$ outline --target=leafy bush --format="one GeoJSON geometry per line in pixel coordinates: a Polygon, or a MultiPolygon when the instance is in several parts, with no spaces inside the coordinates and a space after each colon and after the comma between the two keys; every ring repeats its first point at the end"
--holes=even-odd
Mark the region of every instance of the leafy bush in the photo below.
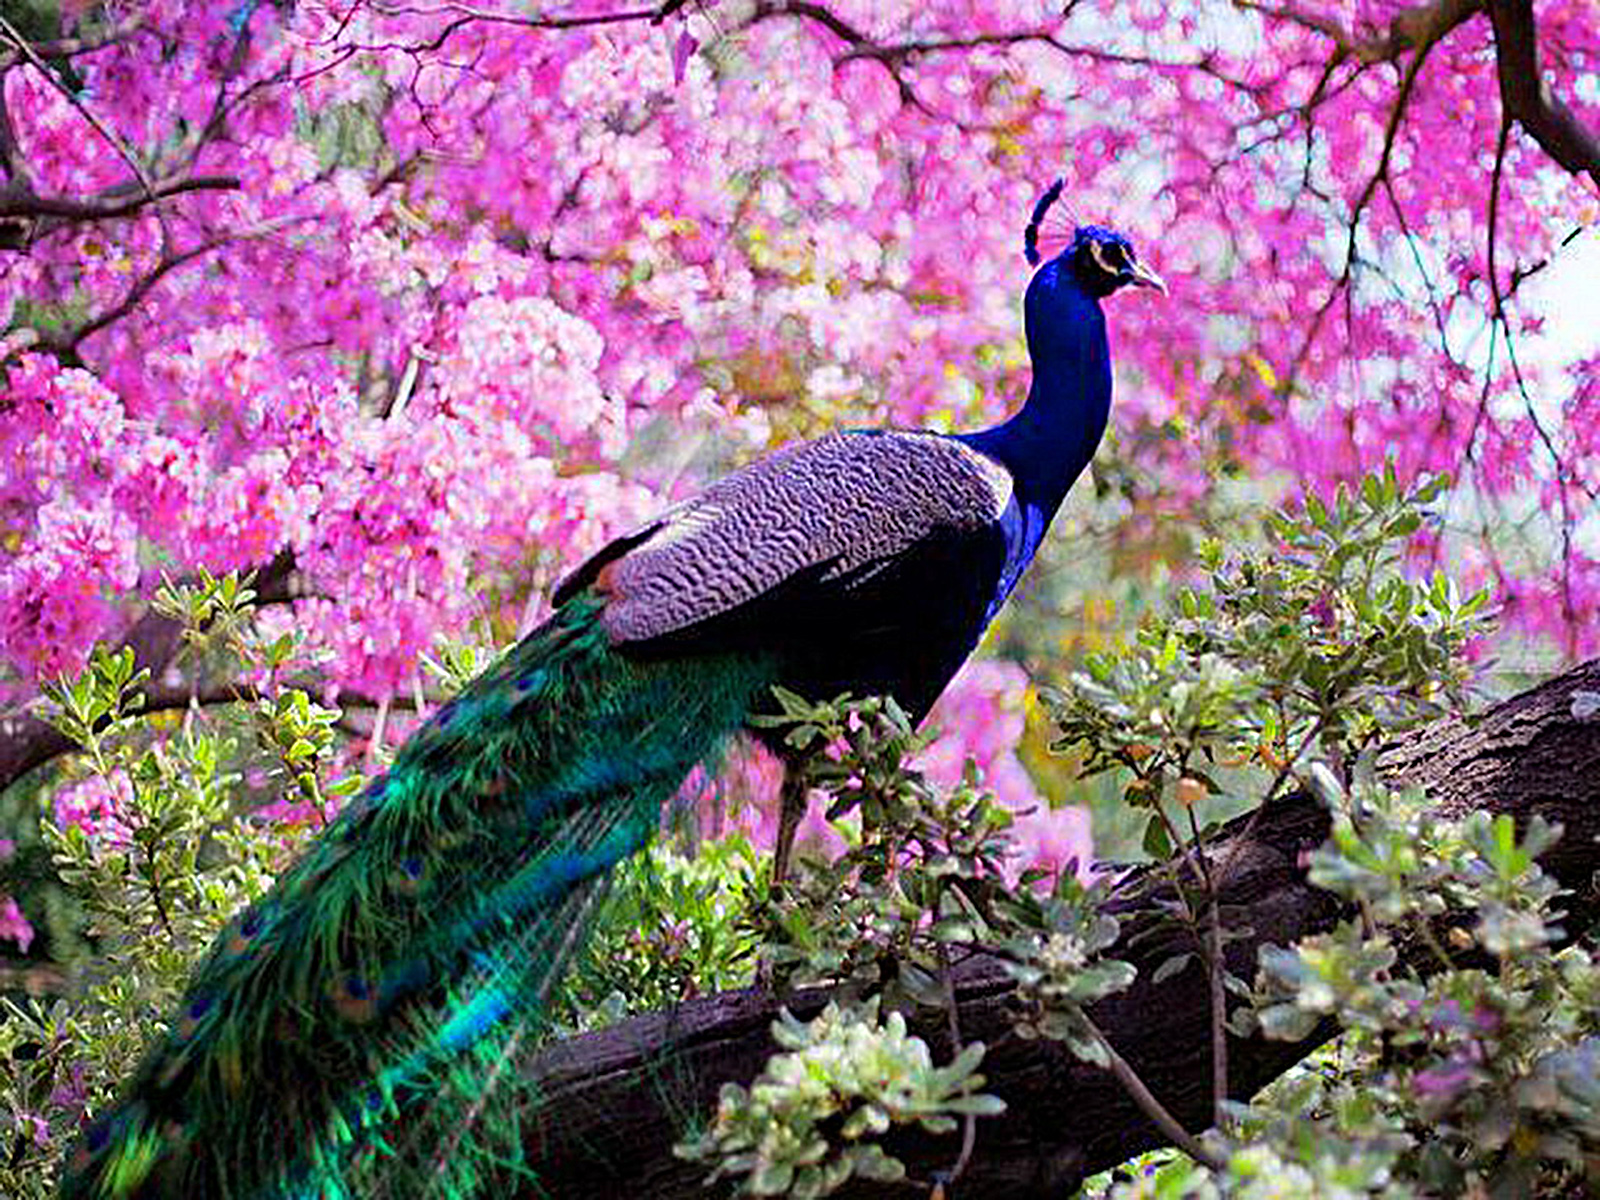
{"type": "Polygon", "coordinates": [[[794,1197],[801,1200],[828,1195],[852,1178],[894,1183],[904,1178],[904,1165],[871,1140],[898,1125],[914,1124],[933,1134],[954,1132],[959,1118],[992,1115],[1005,1109],[999,1098],[977,1092],[984,1079],[975,1071],[985,1052],[981,1044],[970,1045],[947,1067],[934,1067],[926,1042],[908,1034],[904,1017],[895,1011],[880,1021],[876,997],[858,1008],[830,1005],[813,1022],[802,1023],[787,1013],[772,1027],[780,1049],[748,1090],[735,1083],[724,1084],[716,1118],[707,1133],[679,1148],[684,1157],[709,1159],[717,1163],[710,1179],[737,1177],[739,1194],[794,1197]]]}
{"type": "MultiPolygon", "coordinates": [[[[1373,775],[1375,749],[1397,732],[1466,703],[1467,646],[1487,628],[1483,595],[1461,598],[1445,577],[1408,578],[1398,558],[1444,481],[1403,492],[1392,473],[1271,521],[1272,547],[1227,559],[1215,545],[1206,550],[1207,585],[1180,592],[1175,612],[1149,621],[1130,644],[1095,655],[1054,702],[1062,749],[1076,749],[1087,773],[1117,772],[1126,803],[1149,812],[1145,840],[1184,947],[1158,969],[1159,977],[1200,961],[1212,980],[1213,1027],[1292,1040],[1343,1030],[1331,1047],[1242,1107],[1225,1100],[1226,1059],[1219,1059],[1215,1123],[1201,1139],[1177,1126],[1093,1022],[1088,1007],[1132,982],[1133,967],[1112,957],[1118,923],[1099,909],[1104,891],[1063,876],[1047,895],[996,885],[996,872],[969,864],[958,885],[927,892],[916,881],[949,858],[895,833],[945,812],[944,842],[986,846],[986,865],[1005,856],[1005,824],[985,821],[981,790],[970,779],[956,805],[896,763],[914,742],[878,708],[786,706],[800,744],[818,740],[832,749],[816,779],[840,809],[862,808],[860,833],[837,863],[805,867],[774,953],[804,959],[810,978],[830,978],[903,1005],[942,1003],[938,986],[903,987],[908,969],[936,978],[954,955],[985,945],[1003,952],[1018,983],[1017,1034],[1058,1039],[1081,1058],[1111,1070],[1186,1155],[1168,1152],[1092,1182],[1087,1193],[1120,1197],[1562,1195],[1600,1182],[1597,970],[1587,945],[1558,946],[1558,891],[1535,861],[1560,832],[1536,821],[1519,835],[1507,817],[1440,820],[1416,794],[1388,790],[1373,775]],[[1311,880],[1344,900],[1352,915],[1333,932],[1264,952],[1254,983],[1228,974],[1220,951],[1234,935],[1214,896],[1218,829],[1204,811],[1239,811],[1301,787],[1314,787],[1334,813],[1333,836],[1311,861],[1311,880]]],[[[721,1152],[720,1171],[742,1169],[783,1106],[770,1076],[761,1102],[739,1090],[724,1092],[718,1126],[740,1130],[735,1142],[699,1141],[696,1153],[721,1152]]]]}
{"type": "MultiPolygon", "coordinates": [[[[198,957],[233,913],[262,894],[305,833],[321,825],[357,781],[323,784],[334,749],[333,713],[296,688],[283,689],[271,698],[245,696],[222,708],[147,715],[131,648],[113,654],[99,649],[82,674],[46,688],[46,717],[81,748],[48,796],[39,826],[86,946],[69,963],[71,992],[48,1001],[0,999],[0,1060],[9,1067],[0,1078],[0,1194],[21,1197],[52,1195],[53,1166],[84,1120],[107,1102],[164,1023],[198,957]]],[[[184,624],[193,655],[268,673],[289,643],[260,640],[251,619],[253,592],[234,575],[218,579],[202,574],[198,583],[164,588],[159,605],[184,624]]]]}

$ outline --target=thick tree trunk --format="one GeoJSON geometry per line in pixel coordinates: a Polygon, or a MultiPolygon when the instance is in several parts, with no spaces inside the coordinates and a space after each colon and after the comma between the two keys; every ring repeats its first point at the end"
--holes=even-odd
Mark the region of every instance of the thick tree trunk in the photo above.
{"type": "MultiPolygon", "coordinates": [[[[722,1081],[749,1081],[773,1049],[768,1030],[778,1007],[773,997],[751,991],[713,996],[550,1047],[531,1065],[544,1097],[528,1119],[526,1149],[541,1159],[540,1194],[566,1198],[631,1196],[659,1200],[705,1195],[703,1168],[675,1160],[670,1149],[695,1122],[707,1119],[722,1081]]],[[[1600,662],[1593,662],[1496,706],[1473,722],[1448,719],[1407,738],[1384,755],[1380,765],[1390,780],[1421,785],[1443,812],[1460,815],[1477,807],[1525,819],[1537,813],[1564,826],[1566,835],[1544,863],[1569,892],[1567,929],[1580,930],[1600,916],[1600,717],[1588,718],[1586,692],[1600,693],[1600,662]]],[[[985,1041],[987,1089],[1006,1098],[1008,1111],[979,1123],[976,1153],[959,1182],[959,1199],[1066,1195],[1084,1177],[1163,1141],[1106,1073],[1077,1062],[1055,1045],[1022,1041],[1009,1033],[1009,984],[992,962],[968,969],[958,989],[963,1035],[985,1041]]],[[[1174,935],[1153,936],[1134,885],[1114,901],[1124,921],[1124,945],[1114,953],[1140,967],[1135,987],[1102,1003],[1092,1015],[1161,1101],[1192,1130],[1206,1126],[1210,1107],[1209,1008],[1205,981],[1196,965],[1154,986],[1151,972],[1175,950],[1174,935]]],[[[1331,897],[1306,883],[1304,855],[1326,837],[1327,817],[1313,800],[1296,795],[1270,807],[1247,832],[1242,821],[1233,828],[1237,849],[1222,889],[1232,925],[1254,931],[1228,955],[1235,970],[1250,978],[1260,945],[1287,942],[1329,926],[1339,913],[1331,897]]],[[[1246,1098],[1303,1056],[1316,1042],[1289,1044],[1233,1039],[1229,1050],[1232,1092],[1246,1098]]],[[[923,1188],[861,1189],[855,1195],[927,1194],[927,1181],[954,1162],[959,1138],[900,1140],[894,1148],[923,1188]]],[[[798,1014],[816,1011],[825,997],[813,992],[790,1003],[798,1014]]],[[[939,1052],[944,1048],[941,1018],[920,1031],[939,1052]]]]}

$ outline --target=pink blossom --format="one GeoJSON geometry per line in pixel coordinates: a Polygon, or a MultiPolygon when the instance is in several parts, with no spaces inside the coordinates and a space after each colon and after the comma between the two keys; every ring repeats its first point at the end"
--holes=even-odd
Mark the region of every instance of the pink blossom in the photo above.
{"type": "Polygon", "coordinates": [[[131,842],[130,812],[133,799],[132,782],[120,767],[108,775],[91,775],[78,782],[58,789],[52,799],[54,823],[61,829],[79,828],[90,840],[112,848],[126,848],[131,842]]]}
{"type": "Polygon", "coordinates": [[[132,525],[123,514],[104,503],[86,509],[65,498],[41,505],[35,514],[36,541],[10,562],[0,562],[0,638],[13,662],[44,678],[79,668],[96,638],[102,636],[112,616],[116,595],[138,583],[138,573],[132,525]]]}
{"type": "Polygon", "coordinates": [[[980,769],[983,784],[1017,817],[1011,831],[1016,844],[1013,867],[1017,871],[1035,866],[1055,870],[1075,861],[1084,870],[1093,859],[1088,810],[1074,807],[1052,809],[1038,792],[1015,753],[1026,723],[1028,678],[1016,663],[993,659],[977,659],[968,663],[950,684],[930,715],[930,724],[943,732],[919,758],[918,764],[932,780],[949,786],[959,780],[969,759],[980,769]]]}
{"type": "MultiPolygon", "coordinates": [[[[688,6],[666,18],[560,30],[465,18],[449,5],[253,5],[242,37],[226,5],[150,0],[138,31],[74,60],[84,103],[152,170],[240,183],[180,192],[111,221],[41,219],[0,249],[0,314],[7,322],[0,404],[0,693],[20,702],[142,614],[160,570],[249,568],[291,552],[305,594],[268,618],[307,634],[303,664],[328,688],[381,697],[414,687],[418,658],[441,632],[526,629],[564,569],[629,525],[776,443],[845,424],[972,426],[997,420],[1025,396],[1030,373],[1020,330],[1020,226],[1044,182],[1065,175],[1067,202],[1041,235],[1053,252],[1082,220],[1115,223],[1170,280],[1170,300],[1120,295],[1108,305],[1117,374],[1114,441],[1102,459],[1127,486],[1103,508],[1147,529],[1204,508],[1244,477],[1261,493],[1330,488],[1392,460],[1404,478],[1445,468],[1457,474],[1447,526],[1421,534],[1417,553],[1497,592],[1512,636],[1576,656],[1600,649],[1600,553],[1590,499],[1600,488],[1600,357],[1590,343],[1559,355],[1535,352],[1574,319],[1535,297],[1595,215],[1593,193],[1514,124],[1501,165],[1492,271],[1486,224],[1502,110],[1490,21],[1463,20],[1428,49],[1384,154],[1406,57],[1379,70],[1308,21],[1224,5],[834,2],[826,10],[886,51],[866,54],[806,9],[688,6]],[[1488,332],[1513,280],[1507,327],[1488,332]]],[[[1059,862],[1083,834],[1079,817],[1044,809],[1013,754],[1025,685],[984,683],[958,682],[937,720],[949,731],[927,760],[949,777],[971,753],[1019,821],[1034,858],[1059,862]]],[[[24,64],[3,79],[19,161],[36,193],[82,200],[135,194],[126,159],[47,78],[24,64]]],[[[1600,125],[1592,77],[1600,36],[1587,0],[1549,0],[1536,13],[1543,81],[1590,129],[1600,125]]],[[[1328,9],[1348,41],[1389,28],[1399,0],[1360,0],[1328,9]]]]}
{"type": "Polygon", "coordinates": [[[0,940],[8,940],[15,943],[21,952],[26,953],[31,945],[34,935],[34,929],[26,917],[21,911],[14,897],[7,895],[0,895],[0,940]]]}

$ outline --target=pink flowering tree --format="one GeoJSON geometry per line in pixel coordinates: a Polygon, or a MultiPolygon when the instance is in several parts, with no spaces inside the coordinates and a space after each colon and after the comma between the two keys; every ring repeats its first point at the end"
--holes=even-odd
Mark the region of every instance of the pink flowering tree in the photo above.
{"type": "MultiPolygon", "coordinates": [[[[855,0],[471,5],[381,0],[36,2],[0,23],[0,786],[59,760],[71,744],[34,714],[42,684],[82,668],[97,642],[133,650],[154,710],[267,697],[292,678],[341,708],[339,749],[374,760],[431,701],[422,663],[440,637],[502,644],[538,618],[552,582],[603,541],[739,460],[843,422],[965,427],[994,420],[1025,393],[1020,228],[1041,186],[1063,175],[1071,216],[1120,226],[1173,285],[1168,301],[1118,296],[1111,319],[1119,382],[1113,435],[1052,559],[935,716],[948,732],[928,762],[951,774],[972,753],[1013,808],[1037,804],[1036,781],[1018,759],[1033,677],[1116,618],[1105,600],[1186,561],[1189,531],[1282,493],[1321,492],[1390,461],[1404,480],[1446,469],[1456,482],[1413,552],[1496,590],[1513,635],[1568,659],[1600,651],[1600,346],[1576,338],[1542,282],[1592,243],[1600,206],[1600,23],[1585,0],[1310,0],[859,3],[855,0]],[[277,648],[227,672],[179,651],[178,622],[150,606],[160,582],[200,572],[256,571],[261,637],[277,648]],[[1093,547],[1099,597],[1056,586],[1093,547]]],[[[118,787],[67,770],[53,809],[64,822],[115,828],[118,787]]],[[[1035,853],[1058,864],[1086,847],[1079,817],[1023,823],[1035,853]]],[[[27,914],[0,897],[0,938],[27,949],[27,914]]]]}

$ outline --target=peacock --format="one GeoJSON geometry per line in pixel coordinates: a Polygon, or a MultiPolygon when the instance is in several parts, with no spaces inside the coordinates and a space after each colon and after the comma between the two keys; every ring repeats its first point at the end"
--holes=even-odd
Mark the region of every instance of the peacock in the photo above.
{"type": "MultiPolygon", "coordinates": [[[[1166,290],[1121,233],[1089,224],[1033,275],[1025,294],[1025,333],[1034,373],[1025,406],[998,427],[955,435],[893,429],[840,432],[777,450],[606,546],[558,585],[550,617],[426,722],[261,899],[231,920],[196,970],[180,1006],[110,1112],[91,1124],[68,1160],[62,1195],[109,1200],[212,1197],[234,1200],[471,1194],[480,1182],[458,1142],[498,1074],[547,1011],[550,990],[576,952],[609,869],[649,840],[685,779],[770,705],[775,684],[805,696],[892,694],[914,720],[924,716],[1018,582],[1070,487],[1094,454],[1108,421],[1113,379],[1101,299],[1129,284],[1166,290]]],[[[1023,240],[1029,265],[1039,266],[1038,226],[1063,189],[1059,180],[1037,202],[1023,240]]],[[[797,798],[786,788],[779,856],[785,855],[797,798]]],[[[496,1170],[526,1153],[511,1133],[496,1170]]]]}

